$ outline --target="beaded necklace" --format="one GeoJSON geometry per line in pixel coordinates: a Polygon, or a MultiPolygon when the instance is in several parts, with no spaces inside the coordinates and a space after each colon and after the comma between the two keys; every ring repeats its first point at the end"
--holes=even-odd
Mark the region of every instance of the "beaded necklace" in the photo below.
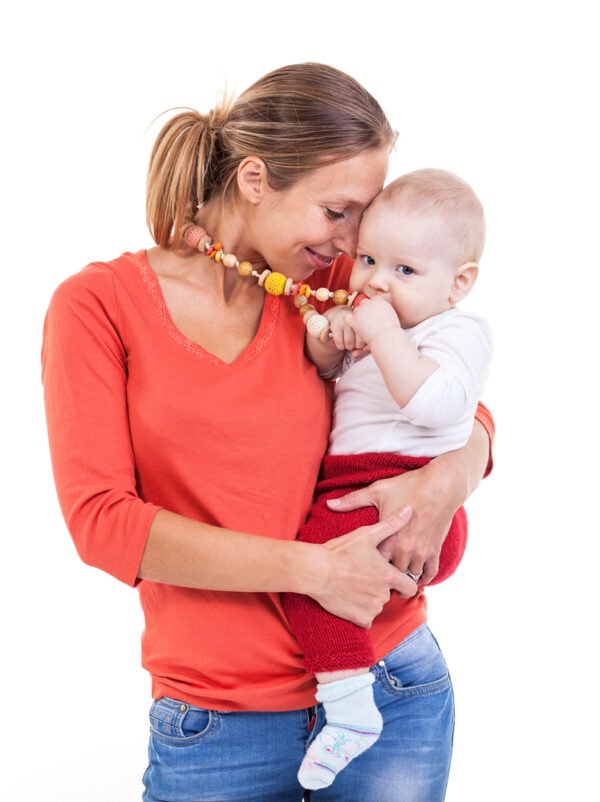
{"type": "Polygon", "coordinates": [[[367,296],[357,292],[350,293],[343,289],[332,291],[324,287],[313,290],[307,283],[297,282],[279,272],[271,271],[268,267],[260,271],[255,270],[251,261],[239,261],[235,255],[225,252],[220,242],[214,242],[202,227],[192,224],[184,228],[183,239],[187,245],[228,268],[235,268],[240,276],[258,278],[258,283],[269,294],[276,296],[284,295],[292,297],[307,329],[308,333],[324,342],[330,337],[329,322],[325,316],[320,314],[308,300],[312,296],[321,303],[330,300],[337,305],[345,305],[350,309],[355,307],[367,296]]]}

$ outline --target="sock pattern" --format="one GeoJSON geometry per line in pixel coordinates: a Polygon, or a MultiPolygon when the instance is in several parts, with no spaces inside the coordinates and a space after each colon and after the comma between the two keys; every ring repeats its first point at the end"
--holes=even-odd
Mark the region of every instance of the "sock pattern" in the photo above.
{"type": "Polygon", "coordinates": [[[351,761],[369,748],[379,738],[383,724],[382,718],[374,700],[372,687],[375,677],[369,672],[331,683],[319,684],[316,698],[323,703],[327,723],[318,734],[308,750],[298,772],[299,783],[305,788],[313,790],[327,787],[332,784],[337,774],[347,766],[351,761]]]}

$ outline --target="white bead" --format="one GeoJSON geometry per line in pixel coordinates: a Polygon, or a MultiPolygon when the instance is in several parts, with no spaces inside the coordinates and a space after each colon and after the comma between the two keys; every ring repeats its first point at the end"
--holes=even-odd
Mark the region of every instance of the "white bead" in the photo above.
{"type": "Polygon", "coordinates": [[[317,337],[321,334],[321,332],[329,326],[329,321],[324,315],[316,314],[312,314],[305,322],[308,333],[317,337]]]}
{"type": "Polygon", "coordinates": [[[318,301],[324,302],[329,299],[331,294],[327,288],[320,287],[316,291],[315,295],[318,301]]]}

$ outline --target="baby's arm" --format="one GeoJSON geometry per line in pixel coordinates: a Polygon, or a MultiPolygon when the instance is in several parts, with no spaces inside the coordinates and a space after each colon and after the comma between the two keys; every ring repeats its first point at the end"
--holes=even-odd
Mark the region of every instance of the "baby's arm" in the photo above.
{"type": "Polygon", "coordinates": [[[422,355],[401,327],[397,314],[389,303],[380,298],[364,299],[345,323],[355,332],[357,337],[367,344],[383,376],[390,393],[400,408],[405,407],[420,387],[435,371],[439,366],[438,362],[427,356],[422,355]]]}

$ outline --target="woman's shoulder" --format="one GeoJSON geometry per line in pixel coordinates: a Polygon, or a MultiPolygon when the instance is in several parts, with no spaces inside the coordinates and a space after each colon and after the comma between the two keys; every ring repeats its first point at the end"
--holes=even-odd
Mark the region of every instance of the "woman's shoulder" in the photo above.
{"type": "Polygon", "coordinates": [[[130,287],[140,281],[143,273],[145,258],[145,250],[136,252],[125,252],[115,259],[108,261],[98,261],[90,262],[77,272],[64,279],[56,288],[52,297],[52,303],[63,301],[72,302],[93,296],[107,300],[119,292],[119,287],[130,287]]]}

